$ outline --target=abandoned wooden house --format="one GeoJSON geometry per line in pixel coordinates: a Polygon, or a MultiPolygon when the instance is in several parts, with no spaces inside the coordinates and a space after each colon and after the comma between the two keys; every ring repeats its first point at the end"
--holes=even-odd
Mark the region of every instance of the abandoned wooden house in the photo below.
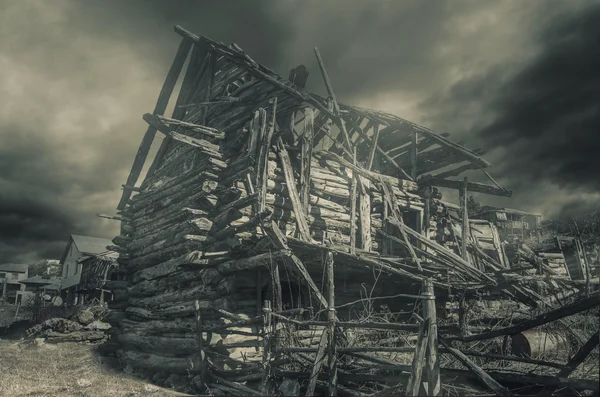
{"type": "Polygon", "coordinates": [[[533,214],[516,209],[488,207],[487,206],[482,208],[481,212],[473,216],[472,218],[486,220],[491,222],[499,228],[500,234],[503,240],[511,241],[516,238],[522,241],[533,239],[539,241],[541,237],[542,229],[542,216],[538,214],[533,214]]]}
{"type": "MultiPolygon", "coordinates": [[[[134,369],[158,376],[194,373],[194,382],[221,392],[245,395],[261,395],[288,378],[306,376],[302,371],[290,376],[290,351],[323,355],[324,347],[368,360],[361,352],[378,351],[363,340],[348,348],[357,328],[385,329],[428,332],[428,395],[438,395],[440,386],[437,353],[436,309],[460,290],[482,295],[499,284],[488,272],[511,266],[487,255],[476,239],[461,237],[471,234],[466,210],[458,221],[448,215],[438,187],[460,189],[464,207],[470,191],[509,196],[510,191],[496,185],[448,179],[465,171],[491,166],[477,153],[433,131],[393,115],[339,103],[319,52],[314,49],[330,96],[324,99],[303,89],[309,74],[303,65],[292,70],[287,81],[254,60],[235,44],[228,46],[175,27],[182,40],[153,112],[142,117],[149,125],[141,143],[118,205],[121,233],[108,248],[119,253],[119,272],[124,279],[110,284],[124,311],[113,330],[112,343],[119,347],[120,358],[134,369]],[[141,184],[137,184],[157,131],[165,137],[141,184]],[[163,115],[184,66],[183,78],[172,117],[163,115]],[[422,323],[415,321],[415,302],[420,302],[422,323]],[[375,321],[388,312],[394,321],[375,321]],[[315,328],[318,347],[309,345],[315,328]]],[[[318,377],[322,360],[316,359],[305,395],[316,391],[342,393],[371,378],[356,379],[335,370],[335,352],[326,365],[329,383],[318,377]]],[[[421,388],[420,373],[409,386],[421,388]]]]}
{"type": "Polygon", "coordinates": [[[100,254],[104,257],[111,257],[106,247],[112,243],[109,239],[88,236],[76,235],[71,235],[61,257],[60,262],[62,267],[61,274],[61,296],[65,303],[74,304],[81,303],[81,299],[85,297],[85,292],[79,288],[84,268],[84,262],[90,258],[100,254]]]}

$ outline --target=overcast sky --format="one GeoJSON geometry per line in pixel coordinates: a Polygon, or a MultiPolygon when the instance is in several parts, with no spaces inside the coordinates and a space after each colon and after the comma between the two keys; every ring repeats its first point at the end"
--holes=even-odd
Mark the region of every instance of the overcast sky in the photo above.
{"type": "Polygon", "coordinates": [[[479,201],[543,213],[546,218],[571,216],[596,206],[600,198],[600,106],[600,6],[595,1],[514,1],[408,0],[270,1],[0,0],[0,262],[33,260],[59,257],[70,233],[112,238],[118,233],[118,222],[95,218],[94,213],[113,213],[146,126],[141,115],[152,110],[180,39],[172,30],[175,24],[223,43],[235,42],[254,58],[287,78],[288,70],[302,63],[311,71],[307,88],[323,94],[323,86],[313,54],[315,45],[320,49],[339,101],[388,111],[441,132],[449,132],[455,141],[464,141],[468,147],[485,149],[497,181],[514,191],[513,199],[478,196],[479,201]]]}

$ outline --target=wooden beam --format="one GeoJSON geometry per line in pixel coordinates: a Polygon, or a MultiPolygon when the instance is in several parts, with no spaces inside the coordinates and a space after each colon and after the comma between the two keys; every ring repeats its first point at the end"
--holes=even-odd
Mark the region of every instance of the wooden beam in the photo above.
{"type": "MultiPolygon", "coordinates": [[[[350,198],[351,217],[350,222],[350,254],[354,255],[356,244],[356,210],[357,190],[358,176],[355,171],[353,174],[350,198]]],[[[356,147],[354,147],[353,160],[353,164],[356,168],[356,147]]]]}
{"type": "Polygon", "coordinates": [[[426,279],[423,283],[423,290],[422,294],[426,299],[423,305],[423,313],[425,320],[429,320],[429,327],[428,340],[426,354],[426,366],[427,382],[428,386],[427,395],[433,397],[439,395],[441,391],[439,358],[438,349],[438,331],[437,320],[436,303],[434,291],[434,286],[432,280],[426,279]]]}
{"type": "Polygon", "coordinates": [[[328,343],[328,366],[329,380],[328,384],[329,388],[329,396],[337,396],[337,376],[336,329],[335,291],[334,272],[334,265],[333,254],[330,250],[324,253],[325,261],[325,266],[327,270],[328,278],[328,334],[329,338],[328,343]]]}
{"type": "Polygon", "coordinates": [[[418,176],[418,170],[417,166],[418,162],[417,156],[418,158],[418,136],[416,131],[413,131],[411,134],[410,158],[411,168],[411,175],[414,181],[418,176]]]}
{"type": "Polygon", "coordinates": [[[296,183],[294,177],[293,168],[287,151],[281,138],[279,138],[277,143],[278,151],[285,179],[289,197],[295,214],[296,222],[298,227],[300,238],[305,241],[311,241],[310,231],[306,216],[306,212],[302,204],[296,187],[296,183]]]}
{"type": "Polygon", "coordinates": [[[508,390],[508,389],[501,385],[488,374],[465,355],[457,349],[451,347],[445,342],[443,338],[439,338],[440,343],[457,359],[466,367],[477,376],[477,378],[499,397],[514,397],[514,394],[508,390]]]}
{"type": "Polygon", "coordinates": [[[599,332],[597,331],[579,350],[568,362],[566,365],[566,368],[562,369],[556,376],[560,378],[565,378],[569,376],[579,365],[583,363],[595,347],[599,345],[599,332]]]}
{"type": "MultiPolygon", "coordinates": [[[[512,197],[512,191],[504,188],[500,189],[497,187],[480,183],[472,182],[468,182],[467,187],[468,191],[507,197],[512,197]]],[[[459,190],[463,188],[463,181],[457,181],[428,176],[417,181],[421,185],[442,187],[459,190]]]]}
{"type": "Polygon", "coordinates": [[[468,235],[470,234],[469,220],[468,211],[468,181],[466,176],[464,179],[462,188],[460,194],[461,201],[462,219],[461,254],[463,259],[468,263],[469,259],[467,248],[468,235]]]}
{"type": "MultiPolygon", "coordinates": [[[[170,69],[168,72],[154,109],[153,114],[158,114],[162,115],[165,111],[182,69],[191,47],[192,43],[185,39],[182,39],[170,69]]],[[[126,185],[134,187],[137,182],[154,139],[156,132],[155,128],[149,126],[145,134],[139,147],[127,180],[126,185]]],[[[131,190],[124,190],[121,199],[117,206],[117,210],[123,210],[131,195],[131,190]]]]}
{"type": "Polygon", "coordinates": [[[406,396],[418,396],[422,382],[421,382],[424,366],[425,368],[425,356],[427,347],[429,340],[428,333],[429,335],[429,326],[430,320],[427,319],[421,323],[419,330],[416,347],[413,358],[411,372],[406,388],[406,396]]]}
{"type": "Polygon", "coordinates": [[[347,145],[347,149],[351,151],[353,146],[349,138],[348,132],[347,132],[344,119],[342,118],[339,106],[334,92],[327,72],[325,68],[324,64],[319,51],[317,47],[315,47],[314,50],[318,63],[320,69],[328,92],[333,104],[333,112],[337,117],[338,125],[343,135],[344,141],[347,145]]]}
{"type": "Polygon", "coordinates": [[[568,305],[563,306],[557,309],[539,315],[529,320],[523,321],[514,325],[496,330],[468,336],[458,336],[447,338],[449,340],[453,339],[460,340],[464,342],[469,342],[481,340],[485,340],[506,335],[513,335],[535,327],[549,323],[590,309],[600,305],[600,290],[584,298],[578,300],[568,305]]]}
{"type": "Polygon", "coordinates": [[[310,179],[313,148],[314,146],[314,110],[309,108],[304,110],[305,115],[304,122],[304,130],[301,139],[302,143],[301,160],[300,189],[300,194],[301,202],[304,208],[305,215],[308,215],[310,202],[310,179]]]}
{"type": "Polygon", "coordinates": [[[374,124],[373,128],[374,130],[374,134],[372,144],[370,150],[369,155],[366,166],[368,171],[371,171],[373,164],[373,163],[375,156],[376,149],[378,146],[379,134],[380,130],[378,124],[374,124]]]}

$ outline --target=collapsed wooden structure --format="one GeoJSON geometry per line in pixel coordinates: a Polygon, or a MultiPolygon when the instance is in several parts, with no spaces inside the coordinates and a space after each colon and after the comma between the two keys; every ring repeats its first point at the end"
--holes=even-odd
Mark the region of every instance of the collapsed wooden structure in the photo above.
{"type": "MultiPolygon", "coordinates": [[[[471,232],[466,209],[458,221],[450,216],[437,187],[460,189],[465,208],[468,191],[509,196],[510,191],[499,186],[447,179],[468,170],[489,167],[480,152],[467,149],[444,136],[393,115],[341,104],[336,97],[319,52],[314,50],[330,97],[322,98],[303,90],[309,72],[303,66],[293,69],[287,81],[253,60],[235,44],[227,46],[175,27],[182,40],[153,113],[143,116],[149,126],[140,146],[118,207],[122,233],[108,249],[119,252],[118,261],[123,280],[110,282],[118,308],[111,342],[120,349],[120,358],[133,369],[153,374],[192,374],[192,382],[217,394],[260,395],[297,392],[294,379],[305,379],[303,394],[364,395],[365,384],[382,396],[401,389],[415,396],[423,386],[431,396],[440,393],[442,375],[474,376],[500,395],[511,395],[500,383],[523,384],[532,379],[556,387],[561,385],[551,378],[484,373],[469,357],[477,353],[456,349],[452,344],[466,324],[438,325],[437,311],[455,296],[506,296],[532,306],[538,305],[535,292],[509,283],[509,264],[489,256],[471,232]],[[381,332],[414,332],[417,346],[400,346],[396,335],[392,346],[382,346],[381,332]],[[165,137],[141,185],[136,184],[157,131],[165,137]],[[440,372],[439,353],[454,355],[472,371],[440,372]],[[163,116],[183,66],[187,65],[172,117],[163,116]],[[415,353],[410,365],[400,364],[375,353],[415,353]]],[[[567,313],[590,309],[594,303],[588,298],[567,313]]],[[[586,389],[589,385],[583,380],[572,387],[586,389]]]]}

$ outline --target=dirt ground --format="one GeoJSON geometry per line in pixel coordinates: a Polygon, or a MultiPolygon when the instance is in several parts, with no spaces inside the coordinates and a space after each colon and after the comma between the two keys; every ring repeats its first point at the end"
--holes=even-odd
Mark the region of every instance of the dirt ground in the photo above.
{"type": "Polygon", "coordinates": [[[0,341],[0,396],[9,396],[14,397],[25,396],[38,397],[47,396],[82,397],[91,396],[100,397],[104,396],[125,397],[152,396],[188,396],[168,389],[161,388],[113,369],[106,360],[95,352],[93,345],[81,343],[43,344],[39,345],[0,341]]]}

